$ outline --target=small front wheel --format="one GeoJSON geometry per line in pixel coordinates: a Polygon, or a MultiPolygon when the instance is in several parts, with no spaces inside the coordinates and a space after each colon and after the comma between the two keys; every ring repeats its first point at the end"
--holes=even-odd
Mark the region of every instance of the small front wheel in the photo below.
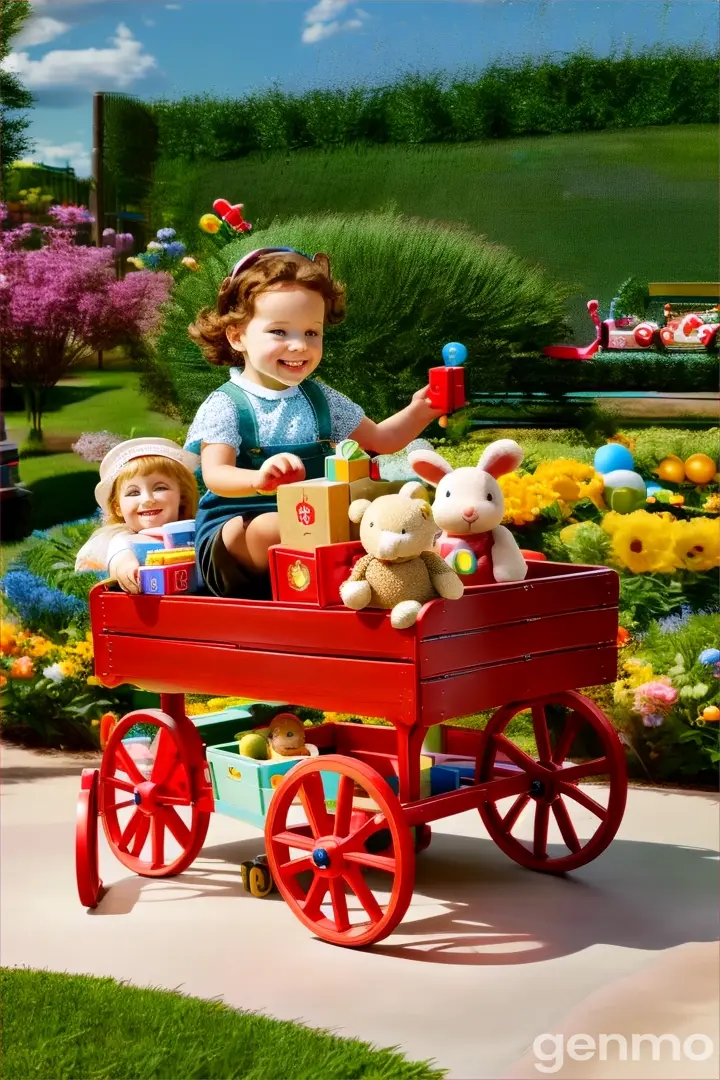
{"type": "Polygon", "coordinates": [[[325,755],[299,763],[286,776],[273,796],[266,821],[265,838],[270,868],[278,890],[299,919],[320,938],[333,944],[354,947],[366,946],[387,937],[402,920],[411,901],[415,877],[414,841],[397,797],[381,775],[362,761],[335,755],[325,755]],[[322,777],[333,793],[331,810],[322,777]]]}

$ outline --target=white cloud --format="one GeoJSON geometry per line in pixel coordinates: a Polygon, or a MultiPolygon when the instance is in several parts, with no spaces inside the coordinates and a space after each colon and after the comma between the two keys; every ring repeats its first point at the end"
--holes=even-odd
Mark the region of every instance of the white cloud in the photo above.
{"type": "Polygon", "coordinates": [[[147,75],[157,64],[153,56],[143,51],[143,44],[136,40],[128,27],[120,23],[111,42],[113,47],[104,49],[92,48],[77,50],[52,50],[37,60],[32,60],[27,52],[11,52],[2,66],[18,75],[23,83],[31,90],[84,90],[93,91],[109,87],[123,89],[147,75]]]}
{"type": "Polygon", "coordinates": [[[150,27],[154,27],[156,24],[155,20],[145,17],[143,17],[143,22],[145,26],[150,27]]]}
{"type": "Polygon", "coordinates": [[[66,32],[69,28],[69,24],[48,16],[38,16],[30,19],[15,39],[15,45],[30,47],[47,43],[66,32]]]}
{"type": "Polygon", "coordinates": [[[357,8],[355,13],[357,17],[343,20],[339,18],[346,10],[349,4],[349,0],[319,0],[305,15],[305,21],[308,25],[302,32],[302,43],[313,44],[333,36],[337,33],[359,29],[363,24],[363,20],[367,17],[366,13],[357,8]]]}
{"type": "Polygon", "coordinates": [[[49,165],[63,167],[69,164],[80,178],[85,178],[91,176],[91,159],[89,150],[83,142],[75,141],[62,144],[54,144],[47,140],[37,139],[35,143],[34,151],[32,155],[33,162],[49,165]]]}
{"type": "Polygon", "coordinates": [[[171,11],[181,10],[181,5],[176,3],[166,3],[165,6],[166,10],[173,10],[171,11]]]}

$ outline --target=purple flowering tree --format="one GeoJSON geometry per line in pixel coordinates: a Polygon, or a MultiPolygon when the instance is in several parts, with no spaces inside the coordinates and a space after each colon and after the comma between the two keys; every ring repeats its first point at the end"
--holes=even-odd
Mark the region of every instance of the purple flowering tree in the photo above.
{"type": "MultiPolygon", "coordinates": [[[[168,298],[173,278],[168,274],[136,272],[117,282],[113,252],[109,247],[83,247],[75,244],[75,231],[90,218],[86,209],[77,207],[55,207],[48,211],[57,225],[41,229],[42,247],[29,251],[24,245],[35,228],[31,225],[0,233],[0,360],[5,378],[22,387],[31,430],[30,440],[42,441],[42,419],[47,392],[75,364],[95,351],[113,348],[127,339],[152,332],[160,326],[161,306],[168,298]]],[[[0,202],[0,221],[7,216],[6,208],[0,202]]]]}

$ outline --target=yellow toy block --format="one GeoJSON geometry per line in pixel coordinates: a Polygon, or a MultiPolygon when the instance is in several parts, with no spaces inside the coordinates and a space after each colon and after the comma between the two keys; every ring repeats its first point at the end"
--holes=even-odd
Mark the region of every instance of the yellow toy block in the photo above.
{"type": "Polygon", "coordinates": [[[151,552],[146,556],[145,566],[165,566],[194,561],[195,557],[195,552],[193,547],[184,548],[168,549],[151,552]]]}

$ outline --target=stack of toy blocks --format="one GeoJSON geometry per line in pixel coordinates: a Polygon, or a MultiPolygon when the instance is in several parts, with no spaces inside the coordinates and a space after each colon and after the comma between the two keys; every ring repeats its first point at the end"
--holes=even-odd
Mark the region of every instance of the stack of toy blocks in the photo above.
{"type": "Polygon", "coordinates": [[[156,595],[172,595],[193,592],[197,589],[197,573],[194,548],[195,526],[193,521],[171,523],[158,530],[148,530],[155,543],[138,545],[132,545],[141,562],[140,573],[140,588],[142,593],[156,595]]]}

